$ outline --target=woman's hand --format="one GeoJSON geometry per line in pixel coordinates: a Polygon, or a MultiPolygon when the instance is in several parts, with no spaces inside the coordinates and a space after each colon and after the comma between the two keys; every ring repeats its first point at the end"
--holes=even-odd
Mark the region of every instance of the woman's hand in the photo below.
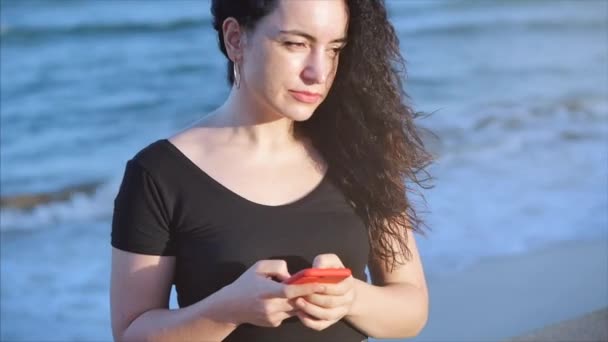
{"type": "MultiPolygon", "coordinates": [[[[322,284],[324,290],[299,298],[295,301],[296,307],[300,310],[295,313],[304,325],[315,330],[320,331],[334,324],[348,314],[356,297],[355,288],[355,279],[351,276],[336,284],[322,284]]],[[[334,254],[323,254],[317,256],[313,262],[313,267],[318,268],[345,268],[338,256],[334,254]]]]}
{"type": "Polygon", "coordinates": [[[271,279],[273,277],[281,281],[290,278],[286,262],[282,260],[259,260],[231,284],[222,289],[226,307],[226,320],[237,325],[244,323],[265,327],[279,327],[284,319],[294,316],[297,310],[294,306],[293,300],[299,297],[310,295],[321,290],[321,284],[298,284],[286,285],[271,279]]]}

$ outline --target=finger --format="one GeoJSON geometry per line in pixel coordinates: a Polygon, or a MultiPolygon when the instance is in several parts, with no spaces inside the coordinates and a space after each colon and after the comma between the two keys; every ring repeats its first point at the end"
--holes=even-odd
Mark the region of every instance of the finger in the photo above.
{"type": "Polygon", "coordinates": [[[303,325],[314,330],[320,331],[325,329],[326,328],[335,323],[335,321],[330,321],[318,320],[304,312],[300,311],[299,310],[296,314],[303,325]]]}
{"type": "Polygon", "coordinates": [[[282,321],[291,317],[296,316],[299,311],[299,310],[295,309],[297,310],[292,310],[288,311],[280,312],[273,314],[272,317],[275,320],[282,321]]]}
{"type": "Polygon", "coordinates": [[[335,254],[321,254],[319,255],[318,255],[314,258],[312,266],[315,268],[344,268],[344,266],[339,257],[335,254]]]}
{"type": "Polygon", "coordinates": [[[352,276],[350,277],[345,279],[338,283],[332,284],[325,284],[325,290],[321,292],[319,292],[319,294],[339,296],[344,295],[350,291],[351,291],[354,285],[352,280],[352,276]]]}
{"type": "Polygon", "coordinates": [[[289,318],[295,316],[297,312],[297,310],[293,310],[295,311],[285,312],[281,312],[275,313],[268,315],[268,317],[262,321],[255,324],[265,327],[273,327],[275,328],[281,326],[284,320],[289,318]]]}
{"type": "Polygon", "coordinates": [[[296,301],[296,305],[300,310],[317,319],[324,320],[335,320],[340,319],[347,313],[347,309],[343,307],[331,308],[324,308],[306,301],[302,297],[296,301]]]}
{"type": "Polygon", "coordinates": [[[267,303],[266,303],[269,313],[286,312],[296,310],[298,310],[294,300],[290,300],[282,298],[269,298],[271,299],[267,299],[267,303]]]}
{"type": "Polygon", "coordinates": [[[295,298],[309,295],[318,292],[323,292],[326,288],[325,284],[311,283],[306,284],[302,284],[282,285],[282,295],[284,298],[291,299],[295,298]]]}
{"type": "Polygon", "coordinates": [[[347,296],[337,296],[317,294],[313,294],[303,297],[303,298],[308,302],[324,308],[333,308],[348,305],[352,300],[347,296]]]}
{"type": "Polygon", "coordinates": [[[289,278],[290,274],[288,270],[286,260],[259,260],[255,265],[255,269],[256,273],[264,276],[268,278],[273,277],[278,278],[280,282],[289,278]]]}
{"type": "Polygon", "coordinates": [[[325,285],[323,284],[312,283],[304,284],[297,284],[287,285],[272,281],[268,281],[272,283],[268,285],[269,290],[267,292],[265,297],[268,298],[276,297],[286,299],[292,299],[312,294],[316,292],[321,292],[325,290],[325,285]]]}

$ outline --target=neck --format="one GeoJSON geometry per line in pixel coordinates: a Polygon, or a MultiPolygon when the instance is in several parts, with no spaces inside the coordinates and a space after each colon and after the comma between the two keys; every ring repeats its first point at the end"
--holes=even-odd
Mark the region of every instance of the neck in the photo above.
{"type": "Polygon", "coordinates": [[[266,151],[271,152],[283,150],[287,147],[292,147],[299,144],[293,134],[293,120],[284,116],[269,108],[264,107],[248,95],[241,85],[240,89],[232,88],[229,97],[223,105],[204,118],[205,125],[227,128],[225,139],[225,143],[243,145],[255,151],[266,151]]]}

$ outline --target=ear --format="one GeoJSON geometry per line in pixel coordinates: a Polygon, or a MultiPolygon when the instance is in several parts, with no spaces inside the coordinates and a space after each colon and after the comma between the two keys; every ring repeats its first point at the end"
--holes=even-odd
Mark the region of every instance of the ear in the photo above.
{"type": "Polygon", "coordinates": [[[228,17],[230,18],[225,19],[222,25],[223,32],[224,42],[228,56],[233,62],[237,62],[241,60],[243,55],[244,44],[245,34],[237,20],[232,17],[228,17]]]}

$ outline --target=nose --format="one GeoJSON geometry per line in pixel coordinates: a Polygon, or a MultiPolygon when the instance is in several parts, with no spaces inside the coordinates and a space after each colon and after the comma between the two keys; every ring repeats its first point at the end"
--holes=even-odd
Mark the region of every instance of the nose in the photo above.
{"type": "Polygon", "coordinates": [[[305,67],[302,73],[302,78],[306,84],[322,84],[326,83],[328,76],[333,65],[333,59],[329,58],[325,52],[321,49],[313,49],[307,58],[307,62],[305,67]]]}

